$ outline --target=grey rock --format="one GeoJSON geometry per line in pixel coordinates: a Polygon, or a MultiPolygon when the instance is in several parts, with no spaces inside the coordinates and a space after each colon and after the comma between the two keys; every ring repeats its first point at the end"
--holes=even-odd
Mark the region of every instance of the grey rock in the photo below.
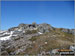
{"type": "Polygon", "coordinates": [[[74,29],[64,29],[64,28],[60,31],[65,32],[70,34],[74,34],[74,29]]]}
{"type": "Polygon", "coordinates": [[[1,51],[1,55],[9,55],[7,51],[3,51],[2,53],[1,51]]]}
{"type": "Polygon", "coordinates": [[[46,32],[50,32],[50,30],[53,30],[53,27],[48,24],[44,23],[42,25],[41,23],[38,27],[38,30],[43,33],[46,32]]]}

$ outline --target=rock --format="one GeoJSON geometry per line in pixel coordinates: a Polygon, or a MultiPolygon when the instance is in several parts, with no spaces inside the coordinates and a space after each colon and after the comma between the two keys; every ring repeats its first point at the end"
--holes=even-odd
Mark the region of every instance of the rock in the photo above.
{"type": "Polygon", "coordinates": [[[15,47],[13,45],[9,45],[11,46],[6,47],[6,51],[10,54],[10,53],[15,51],[15,47]]]}
{"type": "Polygon", "coordinates": [[[18,28],[19,27],[24,27],[25,25],[26,24],[23,23],[19,24],[18,28]]]}
{"type": "Polygon", "coordinates": [[[14,36],[10,38],[13,40],[15,40],[15,41],[20,39],[20,37],[18,36],[14,36]]]}
{"type": "Polygon", "coordinates": [[[4,51],[5,51],[5,47],[1,46],[0,45],[1,52],[4,51]]]}
{"type": "Polygon", "coordinates": [[[37,25],[36,22],[33,22],[32,24],[36,29],[38,27],[38,23],[37,25]]]}
{"type": "Polygon", "coordinates": [[[68,33],[69,31],[69,29],[62,29],[62,32],[64,32],[68,33]]]}
{"type": "Polygon", "coordinates": [[[18,27],[13,27],[7,30],[10,32],[11,31],[18,30],[18,27]]]}
{"type": "Polygon", "coordinates": [[[1,55],[9,55],[7,51],[3,51],[2,53],[1,51],[1,55]]]}
{"type": "Polygon", "coordinates": [[[69,29],[69,33],[72,34],[74,34],[74,29],[69,29]]]}
{"type": "Polygon", "coordinates": [[[41,23],[38,27],[38,31],[42,33],[49,32],[51,31],[49,30],[53,30],[53,27],[48,24],[44,23],[42,25],[41,23]]]}
{"type": "Polygon", "coordinates": [[[64,29],[64,28],[60,31],[65,32],[70,34],[74,34],[74,29],[64,29]]]}

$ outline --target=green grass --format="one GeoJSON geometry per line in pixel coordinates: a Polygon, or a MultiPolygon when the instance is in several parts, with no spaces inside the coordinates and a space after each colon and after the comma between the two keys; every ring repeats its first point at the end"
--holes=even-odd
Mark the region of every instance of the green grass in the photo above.
{"type": "Polygon", "coordinates": [[[32,34],[37,33],[37,30],[27,30],[25,34],[32,34]]]}
{"type": "Polygon", "coordinates": [[[35,37],[30,38],[32,39],[28,39],[31,41],[34,41],[38,38],[35,37]]]}

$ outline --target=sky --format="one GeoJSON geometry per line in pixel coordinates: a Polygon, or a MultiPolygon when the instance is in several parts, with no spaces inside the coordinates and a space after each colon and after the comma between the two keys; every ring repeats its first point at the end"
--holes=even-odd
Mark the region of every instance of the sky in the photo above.
{"type": "Polygon", "coordinates": [[[2,1],[1,4],[1,30],[6,30],[12,27],[16,27],[17,26],[21,23],[30,24],[33,22],[34,22],[38,23],[36,24],[47,23],[53,26],[53,27],[62,28],[66,28],[73,29],[74,27],[74,2],[70,1],[71,2],[67,1],[2,1]]]}

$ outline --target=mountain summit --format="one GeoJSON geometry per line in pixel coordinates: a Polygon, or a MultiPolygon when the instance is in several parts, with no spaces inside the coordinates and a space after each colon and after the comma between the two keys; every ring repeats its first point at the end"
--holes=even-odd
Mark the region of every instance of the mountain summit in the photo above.
{"type": "Polygon", "coordinates": [[[5,31],[0,31],[0,37],[1,47],[0,45],[1,49],[1,54],[4,55],[21,55],[24,54],[22,55],[29,54],[38,54],[44,51],[46,52],[56,48],[68,48],[69,46],[74,44],[74,29],[70,29],[60,28],[56,28],[46,23],[38,24],[36,24],[35,22],[31,24],[26,24],[22,23],[17,26],[18,27],[13,27],[5,31]]]}
{"type": "Polygon", "coordinates": [[[46,23],[38,24],[36,24],[35,22],[31,24],[26,24],[22,23],[18,25],[20,26],[10,28],[10,29],[7,30],[9,31],[13,31],[17,30],[21,31],[32,30],[37,30],[39,32],[45,33],[46,32],[50,32],[50,30],[58,30],[58,29],[62,31],[62,32],[71,33],[69,34],[74,34],[74,29],[70,29],[60,28],[56,28],[52,26],[51,25],[46,23]]]}

